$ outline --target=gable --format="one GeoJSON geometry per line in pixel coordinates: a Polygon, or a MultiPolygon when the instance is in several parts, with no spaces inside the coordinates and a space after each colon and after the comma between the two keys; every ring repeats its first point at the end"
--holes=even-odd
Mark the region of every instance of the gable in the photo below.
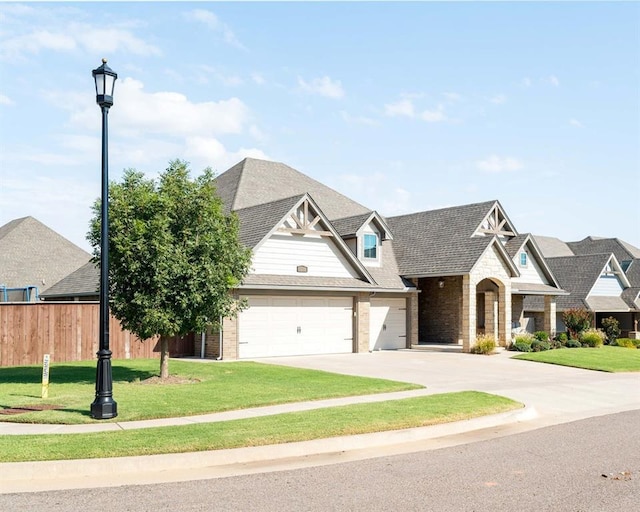
{"type": "Polygon", "coordinates": [[[517,235],[517,232],[498,202],[496,202],[492,208],[482,221],[472,236],[491,236],[495,235],[499,237],[512,237],[517,235]]]}
{"type": "Polygon", "coordinates": [[[525,243],[513,258],[513,262],[521,275],[512,279],[512,280],[520,283],[543,284],[548,285],[552,284],[547,277],[534,253],[528,245],[525,243]]]}
{"type": "Polygon", "coordinates": [[[362,278],[364,273],[357,267],[349,250],[309,197],[305,196],[300,202],[285,215],[270,233],[254,250],[252,262],[252,273],[259,274],[319,277],[362,278]]]}
{"type": "Polygon", "coordinates": [[[607,263],[598,277],[589,294],[589,297],[594,296],[620,296],[625,287],[622,278],[622,274],[621,270],[612,257],[607,263]]]}

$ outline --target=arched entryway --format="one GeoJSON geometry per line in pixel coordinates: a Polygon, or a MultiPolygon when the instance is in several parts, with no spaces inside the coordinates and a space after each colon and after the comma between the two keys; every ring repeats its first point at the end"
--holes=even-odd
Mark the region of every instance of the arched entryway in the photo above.
{"type": "Polygon", "coordinates": [[[476,287],[476,335],[487,335],[498,341],[500,337],[500,286],[491,279],[486,278],[479,282],[476,287]]]}

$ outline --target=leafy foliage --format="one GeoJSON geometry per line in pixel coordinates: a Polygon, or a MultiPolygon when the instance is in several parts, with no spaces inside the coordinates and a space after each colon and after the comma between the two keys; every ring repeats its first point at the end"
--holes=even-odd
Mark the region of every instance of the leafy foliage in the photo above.
{"type": "MultiPolygon", "coordinates": [[[[215,188],[212,171],[208,169],[196,179],[190,179],[188,165],[175,159],[157,181],[145,178],[143,173],[130,169],[124,172],[122,183],[111,183],[109,195],[109,268],[111,311],[124,327],[143,339],[161,335],[163,357],[168,345],[166,337],[202,331],[222,316],[233,316],[240,306],[230,292],[247,275],[252,254],[238,241],[238,220],[235,214],[226,215],[215,188]]],[[[94,255],[99,262],[100,244],[100,200],[93,207],[94,213],[88,238],[94,249],[94,255]]]]}
{"type": "Polygon", "coordinates": [[[537,339],[531,343],[531,351],[533,352],[537,352],[549,350],[551,349],[551,344],[547,341],[541,341],[537,339]]]}
{"type": "Polygon", "coordinates": [[[619,322],[615,317],[609,316],[611,317],[603,318],[601,321],[602,328],[606,336],[607,342],[609,344],[615,344],[616,339],[620,337],[621,331],[619,326],[619,322]]]}
{"type": "Polygon", "coordinates": [[[563,314],[563,321],[569,332],[571,338],[575,339],[579,338],[580,334],[592,325],[593,316],[591,312],[583,308],[573,308],[566,310],[563,314]]]}
{"type": "Polygon", "coordinates": [[[482,335],[477,337],[475,345],[471,349],[471,353],[478,354],[491,354],[495,351],[496,345],[495,339],[493,337],[486,335],[482,335]]]}
{"type": "Polygon", "coordinates": [[[582,346],[596,347],[600,347],[604,344],[605,336],[604,332],[598,329],[591,328],[586,330],[581,334],[580,339],[582,346]]]}
{"type": "Polygon", "coordinates": [[[549,334],[545,331],[535,331],[533,335],[536,340],[541,341],[549,341],[549,334]]]}

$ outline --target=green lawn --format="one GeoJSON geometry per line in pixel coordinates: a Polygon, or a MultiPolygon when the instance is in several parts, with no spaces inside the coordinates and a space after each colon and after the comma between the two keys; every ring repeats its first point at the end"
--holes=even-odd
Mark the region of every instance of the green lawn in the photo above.
{"type": "Polygon", "coordinates": [[[61,410],[47,410],[15,415],[0,415],[0,420],[28,423],[55,423],[69,424],[136,420],[193,415],[284,403],[416,389],[423,386],[386,380],[350,376],[250,362],[204,363],[180,360],[170,360],[171,375],[193,380],[193,383],[153,385],[142,382],[159,373],[159,360],[113,360],[114,398],[118,406],[118,417],[112,420],[93,420],[88,412],[95,396],[95,361],[52,364],[50,370],[49,399],[41,399],[41,366],[31,366],[0,368],[0,408],[13,408],[35,405],[61,405],[61,410]]]}
{"type": "Polygon", "coordinates": [[[200,451],[293,442],[305,440],[409,428],[462,420],[517,409],[523,405],[506,398],[474,391],[460,392],[367,404],[360,404],[232,421],[181,426],[85,434],[0,436],[0,462],[34,461],[129,456],[200,451]]]}
{"type": "Polygon", "coordinates": [[[526,360],[607,372],[640,372],[640,350],[620,347],[604,346],[598,348],[579,348],[554,350],[532,353],[524,353],[513,358],[526,360]]]}

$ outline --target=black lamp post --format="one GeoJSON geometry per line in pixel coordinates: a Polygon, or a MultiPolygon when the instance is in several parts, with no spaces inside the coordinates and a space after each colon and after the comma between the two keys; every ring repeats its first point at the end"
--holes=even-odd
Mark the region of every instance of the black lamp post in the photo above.
{"type": "Polygon", "coordinates": [[[108,210],[108,115],[109,109],[113,104],[113,92],[117,74],[106,65],[107,59],[102,59],[103,64],[92,72],[95,81],[96,93],[96,102],[101,107],[102,115],[102,181],[101,204],[101,241],[100,264],[100,301],[99,324],[100,333],[98,357],[96,375],[96,392],[95,399],[91,406],[91,416],[95,419],[109,419],[117,416],[117,404],[113,399],[112,373],[111,358],[112,353],[109,348],[109,286],[108,269],[109,233],[108,210]]]}

